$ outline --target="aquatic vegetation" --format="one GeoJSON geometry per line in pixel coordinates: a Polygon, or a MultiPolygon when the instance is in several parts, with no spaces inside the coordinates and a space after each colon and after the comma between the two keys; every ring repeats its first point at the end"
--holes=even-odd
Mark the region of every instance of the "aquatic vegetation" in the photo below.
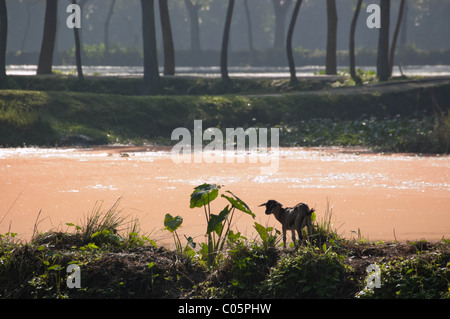
{"type": "Polygon", "coordinates": [[[364,146],[369,147],[376,151],[391,152],[441,153],[449,153],[450,132],[449,117],[447,113],[437,113],[433,116],[413,117],[404,117],[399,115],[391,117],[379,118],[373,116],[365,117],[355,120],[343,120],[326,118],[301,121],[294,125],[284,124],[280,125],[281,144],[292,146],[364,146]]]}

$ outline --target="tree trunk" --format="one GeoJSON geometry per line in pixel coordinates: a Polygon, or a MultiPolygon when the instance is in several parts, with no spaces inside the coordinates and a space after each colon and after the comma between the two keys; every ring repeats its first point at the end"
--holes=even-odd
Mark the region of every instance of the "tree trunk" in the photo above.
{"type": "MultiPolygon", "coordinates": [[[[78,79],[82,80],[84,77],[82,68],[81,53],[81,43],[80,39],[79,32],[78,28],[73,28],[74,32],[75,46],[75,50],[76,62],[78,79]]],[[[75,0],[74,0],[72,1],[77,1],[75,0]]]]}
{"type": "Polygon", "coordinates": [[[109,29],[111,17],[113,15],[114,11],[114,7],[116,3],[116,0],[112,0],[110,4],[106,19],[104,25],[104,40],[105,52],[104,56],[107,58],[109,55],[110,48],[109,37],[109,29]]]}
{"type": "Polygon", "coordinates": [[[221,72],[222,80],[225,81],[229,81],[230,79],[228,73],[228,68],[227,64],[228,56],[228,51],[229,37],[233,11],[235,0],[229,0],[226,18],[224,30],[223,35],[221,53],[221,72]]]}
{"type": "Polygon", "coordinates": [[[408,12],[409,10],[408,3],[409,2],[405,1],[404,8],[403,12],[402,25],[400,33],[399,43],[400,47],[404,47],[406,45],[407,41],[407,37],[408,17],[408,12]]]}
{"type": "Polygon", "coordinates": [[[333,75],[337,74],[337,60],[336,56],[337,42],[337,31],[338,19],[336,7],[336,0],[327,0],[327,34],[326,57],[326,74],[333,75]]]}
{"type": "Polygon", "coordinates": [[[389,64],[389,76],[392,76],[393,69],[395,56],[395,52],[397,40],[402,22],[405,0],[401,0],[399,10],[397,22],[393,37],[393,38],[390,51],[389,64]]]}
{"type": "Polygon", "coordinates": [[[298,14],[302,1],[303,0],[297,0],[292,15],[288,31],[286,43],[286,48],[287,54],[290,73],[290,80],[292,84],[296,83],[297,81],[295,66],[293,55],[292,46],[292,42],[293,34],[298,14]]]}
{"type": "MultiPolygon", "coordinates": [[[[75,50],[76,62],[78,78],[80,80],[84,79],[82,67],[81,56],[81,43],[79,34],[79,30],[76,26],[72,29],[74,30],[75,50]]],[[[72,0],[72,4],[77,4],[77,0],[72,0]]]]}
{"type": "Polygon", "coordinates": [[[247,0],[244,0],[244,7],[246,15],[247,24],[248,34],[248,43],[250,54],[251,59],[253,62],[254,58],[255,52],[253,40],[253,33],[251,16],[247,0]]]}
{"type": "Polygon", "coordinates": [[[200,5],[193,5],[190,0],[185,0],[185,4],[190,18],[190,29],[191,51],[194,52],[201,52],[200,38],[200,34],[199,21],[198,12],[200,8],[200,5]]]}
{"type": "Polygon", "coordinates": [[[354,14],[351,24],[350,33],[349,53],[350,65],[350,72],[352,79],[356,82],[354,83],[360,84],[362,83],[361,79],[357,76],[356,72],[355,53],[355,33],[357,22],[359,15],[362,3],[362,0],[358,0],[354,14]]]}
{"type": "Polygon", "coordinates": [[[286,16],[289,8],[293,0],[272,0],[275,16],[275,28],[274,41],[273,48],[275,49],[284,47],[285,43],[284,44],[285,38],[285,26],[286,16]]]}
{"type": "Polygon", "coordinates": [[[175,59],[174,46],[172,34],[170,18],[168,6],[168,0],[159,0],[160,16],[162,31],[163,42],[164,50],[164,75],[175,75],[175,59]]]}
{"type": "Polygon", "coordinates": [[[381,27],[379,30],[378,48],[377,61],[377,76],[380,81],[386,81],[389,77],[390,72],[389,71],[389,33],[390,11],[390,0],[381,0],[380,3],[381,27]]]}
{"type": "Polygon", "coordinates": [[[40,54],[37,70],[37,74],[52,74],[52,66],[55,43],[57,26],[57,10],[58,0],[47,0],[46,3],[45,19],[43,37],[40,54]]]}
{"type": "Polygon", "coordinates": [[[6,0],[0,0],[0,86],[1,88],[5,87],[4,83],[6,79],[6,53],[7,46],[8,24],[8,18],[7,13],[6,0]]]}
{"type": "Polygon", "coordinates": [[[21,45],[20,50],[22,54],[24,51],[24,47],[28,36],[30,21],[31,17],[30,12],[30,6],[34,3],[28,2],[27,1],[26,8],[26,23],[24,29],[25,31],[23,36],[21,45]]]}
{"type": "Polygon", "coordinates": [[[146,93],[155,93],[158,91],[160,79],[158,67],[156,39],[155,21],[154,4],[154,0],[141,0],[142,14],[142,26],[144,57],[144,84],[146,93]]]}

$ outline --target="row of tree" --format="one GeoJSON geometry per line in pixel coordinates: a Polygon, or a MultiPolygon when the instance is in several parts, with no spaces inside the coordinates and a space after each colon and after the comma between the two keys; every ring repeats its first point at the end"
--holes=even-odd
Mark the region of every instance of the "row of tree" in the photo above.
{"type": "MultiPolygon", "coordinates": [[[[144,81],[149,93],[159,90],[160,78],[158,69],[155,18],[155,0],[140,0],[142,16],[142,28],[144,59],[144,81]]],[[[303,0],[272,0],[275,18],[275,36],[274,47],[285,46],[292,83],[297,81],[292,48],[292,42],[296,22],[303,0]],[[289,7],[295,2],[287,33],[285,34],[284,26],[289,7]]],[[[386,80],[392,74],[395,47],[403,15],[405,0],[401,0],[400,8],[391,46],[389,44],[390,0],[380,0],[380,8],[381,26],[379,33],[377,67],[377,73],[380,80],[386,80]]],[[[39,74],[51,74],[57,26],[57,14],[58,0],[46,0],[44,30],[37,72],[39,74]]],[[[175,57],[169,10],[168,0],[158,0],[163,43],[164,61],[164,75],[171,75],[175,74],[175,57]]],[[[338,18],[336,4],[336,0],[326,0],[327,22],[326,61],[325,59],[326,74],[337,74],[336,54],[338,18]]],[[[221,55],[220,60],[221,74],[223,81],[229,81],[228,66],[228,47],[235,0],[228,0],[228,4],[222,37],[221,55]]],[[[5,0],[0,0],[0,79],[6,79],[6,68],[7,12],[5,0]]],[[[200,41],[198,35],[198,11],[202,4],[199,0],[184,0],[191,22],[191,49],[195,52],[200,50],[200,41]]],[[[356,6],[350,30],[349,44],[350,70],[351,75],[356,82],[360,82],[355,71],[355,32],[358,18],[362,4],[362,0],[357,0],[356,6]]],[[[78,29],[74,27],[74,35],[78,76],[81,80],[83,76],[81,64],[81,47],[78,29]]],[[[108,25],[116,0],[111,0],[105,25],[105,39],[108,39],[108,25]]],[[[247,0],[243,0],[248,22],[249,39],[251,39],[251,16],[247,0]]],[[[83,7],[87,0],[71,0],[73,4],[83,7]]],[[[110,41],[105,41],[105,45],[110,41]]]]}

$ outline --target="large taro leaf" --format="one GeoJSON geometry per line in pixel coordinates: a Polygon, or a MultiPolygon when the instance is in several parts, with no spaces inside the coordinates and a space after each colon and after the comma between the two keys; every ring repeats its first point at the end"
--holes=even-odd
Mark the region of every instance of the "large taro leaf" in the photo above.
{"type": "Polygon", "coordinates": [[[263,242],[268,240],[267,239],[269,238],[269,234],[267,228],[256,222],[255,221],[254,226],[263,242]]]}
{"type": "Polygon", "coordinates": [[[183,218],[180,216],[173,217],[169,214],[166,214],[165,216],[164,223],[165,229],[166,229],[171,232],[175,231],[176,229],[180,227],[183,221],[183,218]]]}
{"type": "Polygon", "coordinates": [[[255,218],[255,214],[253,213],[252,212],[246,203],[241,200],[240,198],[235,195],[230,191],[226,191],[226,193],[228,193],[232,195],[232,197],[222,194],[221,196],[225,198],[231,203],[232,207],[233,207],[241,211],[250,215],[254,218],[255,218]]]}
{"type": "Polygon", "coordinates": [[[218,214],[220,215],[211,214],[210,219],[208,223],[207,232],[209,235],[212,231],[216,231],[216,233],[220,236],[221,233],[223,228],[223,223],[222,223],[228,216],[230,212],[229,205],[228,205],[218,214]]]}
{"type": "Polygon", "coordinates": [[[190,198],[190,208],[199,207],[203,207],[201,206],[207,205],[212,201],[218,196],[219,190],[221,187],[220,185],[212,184],[207,184],[205,183],[194,188],[194,190],[190,198]]]}

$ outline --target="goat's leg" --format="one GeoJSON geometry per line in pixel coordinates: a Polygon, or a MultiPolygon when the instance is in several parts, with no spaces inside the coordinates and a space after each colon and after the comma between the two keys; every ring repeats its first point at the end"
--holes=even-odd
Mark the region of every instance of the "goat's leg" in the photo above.
{"type": "Polygon", "coordinates": [[[312,233],[312,225],[311,218],[307,218],[307,222],[306,220],[307,225],[308,235],[308,240],[311,237],[312,233]]]}
{"type": "Polygon", "coordinates": [[[299,243],[302,243],[303,241],[302,231],[302,227],[298,227],[297,230],[297,231],[299,238],[299,243]]]}
{"type": "Polygon", "coordinates": [[[297,245],[295,233],[295,229],[293,229],[292,232],[292,240],[294,244],[295,249],[296,248],[298,247],[297,245]]]}
{"type": "Polygon", "coordinates": [[[283,236],[283,247],[286,248],[286,228],[284,227],[282,228],[283,236]]]}

